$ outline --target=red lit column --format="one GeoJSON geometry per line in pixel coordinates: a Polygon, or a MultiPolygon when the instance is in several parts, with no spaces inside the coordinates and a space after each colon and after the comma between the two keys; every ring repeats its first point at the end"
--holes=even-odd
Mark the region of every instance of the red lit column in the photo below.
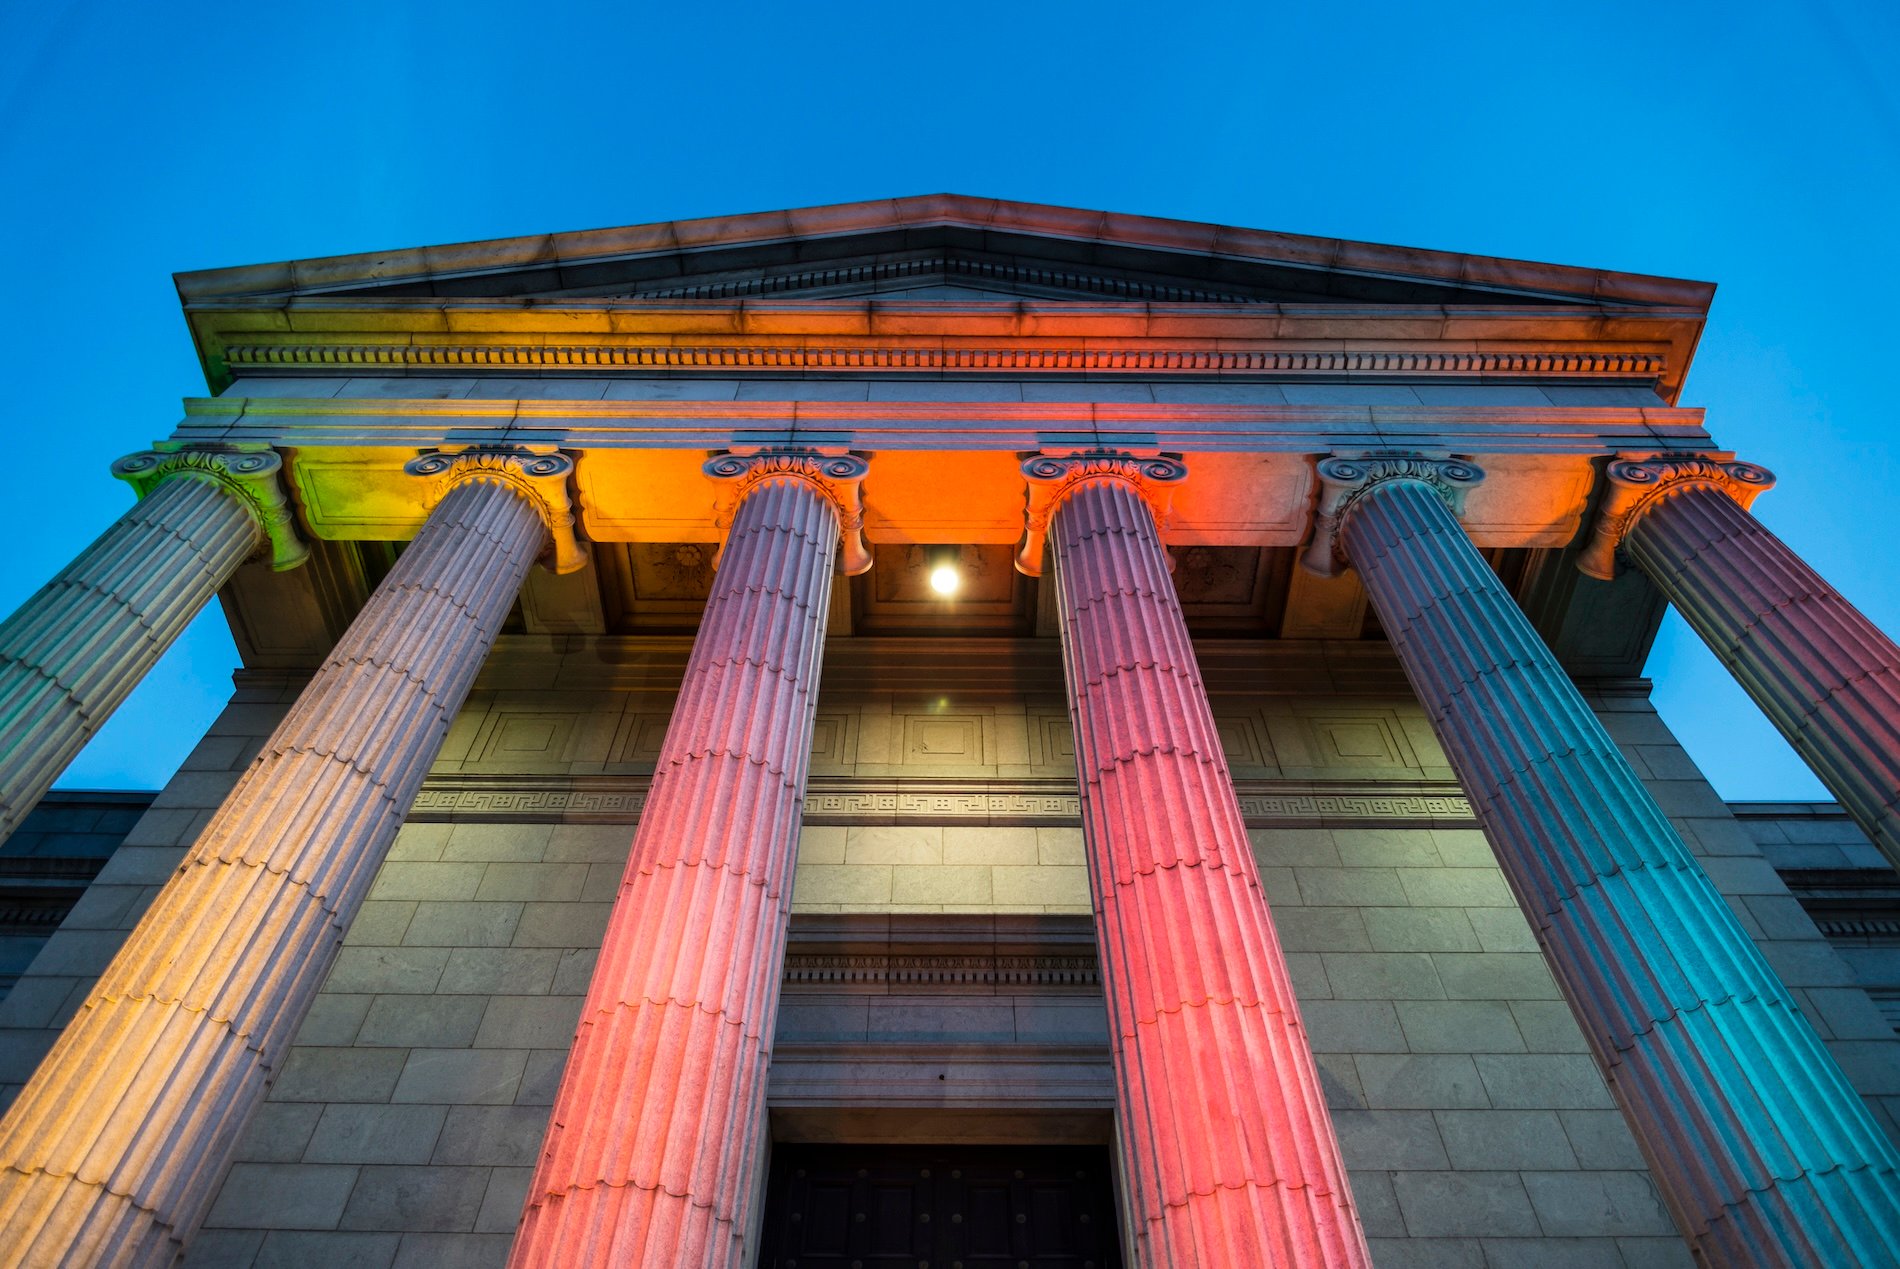
{"type": "Polygon", "coordinates": [[[1357,573],[1484,828],[1509,883],[1699,1265],[1722,1266],[1890,1265],[1900,1241],[1900,1155],[1548,648],[1461,527],[1455,510],[1483,473],[1469,462],[1397,454],[1323,460],[1317,468],[1324,488],[1307,565],[1330,576],[1347,562],[1357,573]]]}
{"type": "Polygon", "coordinates": [[[1578,563],[1587,574],[1610,578],[1617,550],[1645,574],[1697,632],[1871,840],[1900,868],[1900,648],[1745,508],[1774,482],[1764,469],[1717,454],[1622,459],[1608,464],[1606,493],[1595,536],[1578,563]]]}
{"type": "Polygon", "coordinates": [[[870,564],[857,535],[857,486],[866,465],[857,457],[771,452],[712,459],[707,474],[736,482],[737,505],[594,974],[509,1263],[563,1269],[579,1266],[737,1266],[747,1263],[764,1141],[766,1071],[774,1027],[833,565],[843,527],[847,569],[862,572],[870,564]]]}
{"type": "Polygon", "coordinates": [[[1177,460],[1097,454],[1029,459],[1023,467],[1031,486],[1030,534],[1018,565],[1035,571],[1045,530],[1054,562],[1100,960],[1111,1026],[1119,1149],[1138,1264],[1155,1267],[1365,1266],[1370,1262],[1295,1001],[1148,500],[1186,474],[1177,460]]]}

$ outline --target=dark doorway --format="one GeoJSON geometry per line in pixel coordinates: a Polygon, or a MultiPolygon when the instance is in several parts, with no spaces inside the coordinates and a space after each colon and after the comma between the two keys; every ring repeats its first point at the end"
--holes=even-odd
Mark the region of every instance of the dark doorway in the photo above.
{"type": "Polygon", "coordinates": [[[920,1146],[774,1145],[763,1234],[760,1269],[1121,1269],[1120,1253],[1107,1150],[1100,1147],[920,1146]]]}

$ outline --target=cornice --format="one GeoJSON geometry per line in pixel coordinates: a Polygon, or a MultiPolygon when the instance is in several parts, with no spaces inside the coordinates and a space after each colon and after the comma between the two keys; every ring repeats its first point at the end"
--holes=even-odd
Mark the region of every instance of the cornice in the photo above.
{"type": "Polygon", "coordinates": [[[726,448],[735,445],[807,444],[865,449],[944,450],[1026,450],[1057,446],[1111,446],[1211,452],[1315,452],[1389,446],[1399,437],[1470,453],[1614,454],[1632,449],[1707,449],[1702,410],[1659,407],[1140,404],[1134,403],[468,400],[369,398],[188,398],[178,438],[297,446],[428,447],[478,438],[586,449],[726,448]]]}
{"type": "Polygon", "coordinates": [[[710,248],[804,240],[833,240],[872,233],[954,226],[990,233],[1021,234],[1078,244],[1096,243],[1242,260],[1261,260],[1299,269],[1443,282],[1515,293],[1540,292],[1634,304],[1676,304],[1706,310],[1714,289],[1709,284],[1661,277],[1162,218],[952,194],[927,195],[366,253],[180,273],[175,279],[180,298],[190,306],[223,297],[275,295],[527,269],[569,269],[602,261],[689,253],[710,248]]]}

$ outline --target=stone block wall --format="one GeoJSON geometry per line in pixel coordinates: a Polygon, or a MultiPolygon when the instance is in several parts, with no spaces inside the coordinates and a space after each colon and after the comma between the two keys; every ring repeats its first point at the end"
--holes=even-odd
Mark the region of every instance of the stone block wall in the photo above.
{"type": "Polygon", "coordinates": [[[1386,1265],[1689,1265],[1689,1258],[1649,1178],[1647,1169],[1478,829],[1260,828],[1250,833],[1376,1262],[1386,1265]]]}
{"type": "MultiPolygon", "coordinates": [[[[645,732],[664,717],[676,671],[591,646],[505,650],[462,716],[412,820],[399,836],[187,1264],[497,1265],[503,1260],[638,814],[645,732]]],[[[1216,648],[1208,672],[1262,872],[1379,1265],[1685,1265],[1688,1258],[1480,833],[1461,809],[1423,715],[1384,670],[1349,656],[1302,680],[1315,695],[1273,695],[1273,682],[1230,673],[1216,648]]],[[[812,797],[795,880],[794,952],[955,955],[1050,948],[1087,959],[1088,894],[1065,734],[1043,723],[1047,666],[995,666],[981,691],[870,693],[841,677],[821,701],[812,797]],[[939,735],[908,720],[961,719],[939,735]]],[[[1067,980],[886,977],[874,983],[816,976],[788,984],[772,1087],[776,1115],[803,1134],[885,1110],[1058,1106],[1068,1118],[1034,1127],[1099,1137],[1112,1096],[1098,991],[1067,980]]],[[[1891,1027],[1779,877],[1760,840],[1704,783],[1642,696],[1603,688],[1592,701],[1876,1110],[1892,1122],[1898,1061],[1891,1027]]],[[[17,1088],[295,692],[292,684],[250,682],[0,1009],[0,1076],[17,1088]]]]}

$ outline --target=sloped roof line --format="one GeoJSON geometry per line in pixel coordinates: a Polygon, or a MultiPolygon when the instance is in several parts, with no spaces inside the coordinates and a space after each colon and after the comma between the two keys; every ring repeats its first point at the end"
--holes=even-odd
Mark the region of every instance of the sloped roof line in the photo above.
{"type": "Polygon", "coordinates": [[[183,303],[294,298],[347,289],[548,268],[795,240],[817,240],[927,227],[956,227],[1264,263],[1313,270],[1619,304],[1689,308],[1706,313],[1715,288],[1707,283],[1636,274],[955,194],[920,196],[471,242],[186,272],[174,276],[183,303]]]}

